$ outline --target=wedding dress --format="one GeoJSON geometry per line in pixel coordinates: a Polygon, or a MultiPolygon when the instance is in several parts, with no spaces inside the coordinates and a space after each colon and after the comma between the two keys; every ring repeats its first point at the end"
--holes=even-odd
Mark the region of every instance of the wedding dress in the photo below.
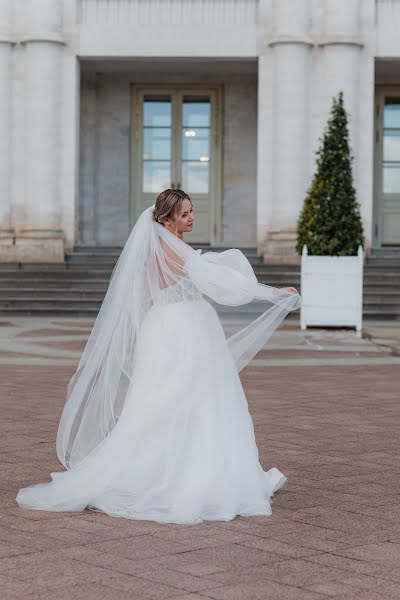
{"type": "Polygon", "coordinates": [[[239,515],[271,515],[271,497],[288,479],[275,466],[265,472],[260,464],[253,424],[238,373],[254,356],[290,311],[299,308],[301,299],[299,295],[258,283],[250,264],[239,249],[230,249],[220,253],[196,251],[152,218],[153,205],[144,211],[133,229],[113,272],[108,290],[75,374],[69,383],[67,397],[57,432],[57,455],[67,470],[51,473],[52,482],[32,485],[19,490],[16,500],[21,507],[51,511],[82,511],[86,508],[125,518],[192,524],[208,520],[228,521],[239,515]],[[225,332],[217,310],[230,310],[230,333],[225,332]],[[234,316],[238,306],[241,319],[234,316]]]}

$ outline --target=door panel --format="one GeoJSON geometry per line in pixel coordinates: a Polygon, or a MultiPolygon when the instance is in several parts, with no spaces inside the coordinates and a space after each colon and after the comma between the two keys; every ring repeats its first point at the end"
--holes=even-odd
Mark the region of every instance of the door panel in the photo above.
{"type": "Polygon", "coordinates": [[[378,182],[378,206],[380,227],[382,231],[381,240],[382,245],[400,245],[400,95],[394,95],[382,94],[379,100],[379,109],[380,119],[378,125],[378,140],[379,144],[378,153],[379,158],[377,178],[378,182]]]}

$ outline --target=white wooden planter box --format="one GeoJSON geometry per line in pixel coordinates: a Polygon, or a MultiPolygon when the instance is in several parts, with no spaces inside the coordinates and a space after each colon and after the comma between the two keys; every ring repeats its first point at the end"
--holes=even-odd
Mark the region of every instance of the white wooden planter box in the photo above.
{"type": "Polygon", "coordinates": [[[363,250],[360,245],[356,256],[320,256],[308,255],[307,248],[304,244],[302,253],[301,266],[301,290],[302,302],[300,318],[302,331],[308,326],[354,326],[361,336],[362,324],[363,296],[363,250]]]}

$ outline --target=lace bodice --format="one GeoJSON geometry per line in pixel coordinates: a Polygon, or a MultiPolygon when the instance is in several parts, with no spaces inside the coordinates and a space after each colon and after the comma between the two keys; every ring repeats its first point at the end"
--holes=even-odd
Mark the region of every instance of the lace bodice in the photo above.
{"type": "Polygon", "coordinates": [[[185,302],[191,302],[200,300],[203,296],[199,290],[190,279],[180,279],[176,284],[162,289],[154,301],[155,305],[185,302]]]}

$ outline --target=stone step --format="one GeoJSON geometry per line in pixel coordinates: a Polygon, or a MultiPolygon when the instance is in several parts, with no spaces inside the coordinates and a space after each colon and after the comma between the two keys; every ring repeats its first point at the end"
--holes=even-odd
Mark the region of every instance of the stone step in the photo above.
{"type": "Polygon", "coordinates": [[[391,320],[400,321],[400,312],[392,309],[393,308],[379,308],[379,310],[375,310],[371,308],[367,310],[363,310],[363,319],[365,320],[369,319],[374,320],[391,320]]]}
{"type": "MultiPolygon", "coordinates": [[[[35,276],[42,279],[47,278],[64,278],[68,279],[75,278],[94,278],[109,279],[112,272],[111,266],[97,264],[93,267],[87,266],[76,266],[66,269],[55,268],[52,266],[42,266],[34,268],[6,268],[0,267],[0,279],[9,277],[18,278],[22,278],[35,276]]],[[[254,266],[254,271],[257,276],[270,279],[275,278],[295,279],[296,281],[300,281],[300,271],[287,270],[267,268],[260,266],[254,266]]],[[[383,272],[379,271],[375,273],[368,271],[364,271],[364,283],[371,284],[378,282],[382,282],[386,285],[393,281],[400,281],[400,269],[398,272],[392,271],[383,272]]]]}
{"type": "Polygon", "coordinates": [[[392,247],[372,248],[371,251],[371,258],[380,257],[396,257],[400,258],[400,247],[398,246],[390,246],[392,247]]]}
{"type": "Polygon", "coordinates": [[[386,270],[391,269],[399,271],[400,269],[400,260],[396,258],[392,260],[390,259],[381,259],[374,261],[368,262],[364,264],[364,269],[382,269],[386,270]]]}
{"type": "MultiPolygon", "coordinates": [[[[98,307],[93,307],[85,309],[79,309],[65,305],[64,307],[55,306],[57,307],[48,307],[44,309],[39,306],[29,308],[23,311],[16,309],[13,307],[4,308],[0,306],[0,317],[6,318],[23,316],[26,317],[34,316],[41,317],[53,316],[59,318],[67,317],[90,318],[94,320],[96,318],[98,311],[98,307]]],[[[290,322],[294,324],[299,323],[299,316],[289,312],[285,320],[290,320],[290,322]]]]}
{"type": "Polygon", "coordinates": [[[398,277],[400,274],[400,265],[391,265],[384,264],[386,265],[372,265],[364,266],[364,273],[368,273],[374,275],[380,273],[385,275],[394,274],[398,277]]]}
{"type": "Polygon", "coordinates": [[[373,308],[373,309],[378,311],[382,308],[389,308],[398,310],[400,314],[400,297],[398,296],[393,298],[384,298],[386,299],[364,297],[363,302],[363,309],[369,309],[373,308]]]}
{"type": "Polygon", "coordinates": [[[37,279],[44,280],[58,281],[69,280],[85,280],[89,279],[107,281],[110,279],[112,271],[110,270],[96,269],[75,271],[71,270],[60,271],[43,269],[42,271],[28,271],[22,270],[10,271],[12,270],[4,271],[0,270],[0,280],[4,280],[12,278],[14,280],[39,280],[37,279]]]}
{"type": "Polygon", "coordinates": [[[66,253],[66,255],[73,253],[104,253],[108,252],[111,253],[118,253],[118,254],[122,251],[123,247],[122,245],[114,245],[110,246],[104,245],[99,246],[89,245],[75,245],[73,252],[66,253]]]}
{"type": "MultiPolygon", "coordinates": [[[[104,297],[109,285],[105,282],[94,282],[87,281],[68,286],[62,281],[62,285],[51,282],[51,286],[45,282],[22,282],[22,285],[16,286],[14,281],[7,284],[0,282],[0,290],[1,294],[0,299],[6,295],[25,296],[29,294],[38,295],[43,295],[47,294],[52,297],[58,296],[78,294],[97,294],[104,297]]],[[[384,288],[371,291],[364,290],[364,301],[381,302],[400,300],[400,289],[390,290],[384,288]]],[[[273,282],[272,287],[288,287],[289,285],[283,285],[279,282],[273,282]]],[[[301,294],[300,285],[297,288],[301,294]]]]}
{"type": "MultiPolygon", "coordinates": [[[[10,271],[21,271],[25,272],[34,271],[59,272],[80,271],[86,271],[94,269],[97,271],[103,271],[110,272],[114,266],[116,261],[110,257],[98,256],[93,256],[93,260],[74,260],[63,263],[46,264],[36,263],[28,263],[24,264],[18,263],[4,263],[0,265],[0,273],[10,271]]],[[[250,262],[259,273],[279,272],[300,274],[300,266],[271,265],[262,263],[261,257],[250,258],[250,262]]],[[[384,265],[369,264],[364,266],[364,273],[367,274],[385,276],[399,276],[400,272],[400,261],[398,265],[388,265],[386,261],[384,265]]]]}
{"type": "MultiPolygon", "coordinates": [[[[5,270],[0,269],[0,281],[13,279],[14,280],[81,280],[93,279],[109,281],[112,273],[112,269],[98,269],[96,265],[96,268],[63,270],[51,270],[45,269],[36,271],[21,269],[13,270],[9,269],[5,270]]],[[[295,281],[300,282],[300,273],[280,271],[259,271],[254,269],[257,276],[263,282],[267,283],[271,281],[295,281]]]]}
{"type": "Polygon", "coordinates": [[[363,288],[364,294],[370,295],[374,295],[382,293],[385,294],[387,293],[391,295],[394,294],[400,294],[400,281],[396,283],[387,283],[385,286],[378,282],[376,284],[374,283],[364,284],[363,288]]]}
{"type": "MultiPolygon", "coordinates": [[[[10,284],[19,285],[24,282],[31,284],[50,284],[59,285],[64,282],[69,285],[75,284],[85,283],[90,281],[94,283],[99,282],[108,284],[111,277],[111,271],[100,271],[96,270],[73,272],[69,271],[63,272],[53,272],[45,271],[37,273],[18,270],[14,272],[10,271],[4,272],[0,272],[0,285],[6,285],[10,284]]],[[[364,290],[372,290],[378,288],[392,289],[395,290],[400,288],[400,278],[392,277],[388,278],[364,276],[364,290]]],[[[296,282],[300,285],[300,275],[295,273],[289,272],[260,273],[256,272],[257,278],[261,281],[272,286],[276,282],[296,282]]]]}
{"type": "MultiPolygon", "coordinates": [[[[27,306],[26,308],[11,306],[3,306],[0,302],[0,317],[14,317],[41,316],[43,317],[51,315],[58,317],[64,317],[68,316],[79,317],[87,317],[96,318],[99,310],[99,306],[93,305],[84,309],[69,305],[54,305],[44,307],[40,305],[27,306]]],[[[363,319],[368,320],[381,321],[385,320],[390,321],[400,321],[400,313],[389,309],[382,309],[378,312],[373,310],[363,310],[363,319]]],[[[285,320],[295,321],[299,321],[299,311],[294,311],[288,314],[285,320]]]]}
{"type": "MultiPolygon", "coordinates": [[[[29,299],[36,301],[42,300],[52,302],[79,301],[84,300],[101,303],[103,301],[106,291],[106,287],[101,288],[97,287],[94,289],[88,289],[81,288],[77,289],[63,288],[9,288],[2,291],[0,298],[0,302],[7,302],[22,301],[29,299]]],[[[365,308],[373,306],[380,310],[381,306],[394,307],[400,306],[400,294],[394,294],[383,293],[371,295],[369,294],[364,294],[363,304],[365,308]]]]}
{"type": "Polygon", "coordinates": [[[20,307],[8,306],[2,306],[0,303],[0,317],[26,317],[35,316],[42,317],[53,316],[58,318],[67,317],[89,317],[95,319],[98,313],[99,308],[95,306],[84,309],[77,309],[76,307],[67,305],[63,306],[49,306],[45,308],[38,306],[31,306],[25,309],[21,309],[20,307]]]}
{"type": "Polygon", "coordinates": [[[61,292],[64,290],[96,289],[103,290],[107,289],[109,281],[108,279],[93,279],[91,280],[86,278],[69,280],[65,279],[55,279],[23,278],[19,280],[12,278],[4,279],[0,277],[0,290],[9,290],[13,289],[16,291],[29,289],[36,290],[58,290],[61,292]]]}
{"type": "Polygon", "coordinates": [[[380,274],[374,275],[370,273],[364,273],[364,285],[377,285],[375,284],[385,285],[398,284],[400,281],[400,272],[397,274],[387,274],[389,275],[380,274]]]}
{"type": "Polygon", "coordinates": [[[102,302],[106,292],[106,288],[85,289],[83,288],[78,289],[58,288],[8,288],[2,292],[0,302],[17,299],[33,298],[37,299],[63,301],[67,300],[83,299],[87,298],[94,301],[102,302]]]}
{"type": "MultiPolygon", "coordinates": [[[[0,280],[0,290],[2,294],[7,293],[15,292],[16,294],[29,291],[38,291],[42,293],[49,292],[56,292],[61,295],[68,292],[78,292],[88,290],[92,291],[105,292],[108,287],[108,280],[101,281],[97,280],[95,281],[85,280],[69,282],[61,281],[57,282],[51,281],[29,281],[23,280],[17,283],[15,280],[10,280],[6,282],[0,280]]],[[[288,287],[278,282],[273,282],[272,287],[288,287]]]]}
{"type": "MultiPolygon", "coordinates": [[[[121,253],[122,248],[101,247],[95,248],[87,247],[76,249],[72,252],[66,253],[65,260],[67,264],[93,263],[94,262],[112,263],[116,261],[121,253]]],[[[240,247],[239,249],[246,255],[250,262],[254,262],[254,264],[262,264],[263,260],[262,256],[257,256],[257,249],[254,247],[240,247]]],[[[195,249],[202,249],[204,253],[210,251],[219,252],[229,249],[225,247],[217,247],[203,246],[198,244],[194,244],[191,246],[195,249]]]]}
{"type": "Polygon", "coordinates": [[[58,306],[61,308],[69,307],[70,308],[83,309],[94,308],[98,310],[100,306],[101,300],[97,299],[97,300],[90,301],[90,299],[70,299],[66,302],[66,298],[58,298],[38,297],[32,296],[23,298],[12,296],[2,296],[0,302],[0,312],[6,308],[11,308],[23,310],[30,310],[37,307],[40,309],[53,309],[58,306]]]}

